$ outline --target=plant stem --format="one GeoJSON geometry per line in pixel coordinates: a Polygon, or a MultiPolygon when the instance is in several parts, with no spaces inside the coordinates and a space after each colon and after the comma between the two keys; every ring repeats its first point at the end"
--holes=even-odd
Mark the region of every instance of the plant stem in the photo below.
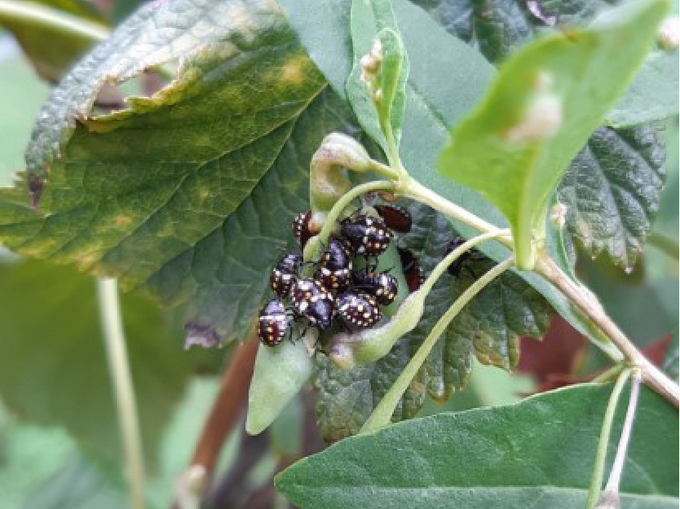
{"type": "Polygon", "coordinates": [[[571,278],[564,273],[555,263],[552,259],[544,255],[537,260],[536,271],[555,286],[566,296],[602,330],[620,350],[633,366],[640,368],[642,372],[642,378],[650,387],[669,401],[677,408],[679,404],[680,390],[676,384],[641,354],[609,317],[598,303],[580,289],[571,278]]]}
{"type": "MultiPolygon", "coordinates": [[[[320,256],[323,248],[328,245],[328,240],[342,212],[356,199],[362,195],[369,192],[380,190],[392,191],[396,188],[395,184],[387,180],[382,181],[373,181],[361,184],[352,188],[338,199],[325,217],[322,229],[317,236],[313,237],[308,241],[303,253],[305,261],[317,260],[320,256]]],[[[312,275],[313,267],[308,265],[303,271],[303,275],[307,277],[312,275]]]]}
{"type": "MultiPolygon", "coordinates": [[[[654,390],[667,399],[677,408],[679,404],[680,390],[676,384],[642,355],[603,310],[602,307],[573,282],[548,256],[544,255],[538,259],[534,270],[550,282],[567,297],[597,325],[629,361],[633,365],[641,368],[643,381],[654,390]]],[[[405,195],[422,202],[450,217],[456,219],[481,232],[498,231],[498,228],[459,206],[452,203],[411,178],[404,193],[405,195]]],[[[498,237],[498,241],[512,248],[513,242],[512,237],[498,237]]]]}
{"type": "Polygon", "coordinates": [[[319,234],[319,238],[324,245],[327,244],[328,240],[333,228],[344,210],[356,199],[362,195],[372,191],[383,190],[390,191],[395,189],[395,184],[390,181],[372,181],[355,186],[337,201],[328,214],[326,218],[323,226],[319,234]]]}
{"type": "Polygon", "coordinates": [[[592,379],[591,382],[594,383],[605,383],[617,378],[620,373],[628,366],[623,362],[616,364],[592,379]]]}
{"type": "Polygon", "coordinates": [[[647,237],[647,242],[672,258],[678,261],[680,248],[677,241],[660,233],[652,231],[647,237]]]}
{"type": "MultiPolygon", "coordinates": [[[[403,192],[404,195],[428,205],[436,210],[449,217],[456,219],[477,230],[484,233],[489,232],[499,232],[501,229],[459,206],[453,203],[411,178],[403,192]]],[[[513,247],[512,235],[508,234],[498,238],[498,241],[511,248],[513,247]]]]}
{"type": "Polygon", "coordinates": [[[488,284],[514,264],[514,258],[511,257],[488,271],[462,293],[434,326],[423,343],[369,417],[361,429],[361,433],[371,432],[388,425],[399,401],[441,335],[451,322],[470,300],[482,290],[488,284]]]}
{"type": "Polygon", "coordinates": [[[428,277],[418,289],[425,297],[430,291],[444,271],[446,271],[451,264],[463,254],[483,241],[500,237],[507,234],[510,230],[497,230],[479,235],[468,240],[450,253],[440,262],[436,266],[428,277]]]}
{"type": "Polygon", "coordinates": [[[592,509],[599,497],[601,490],[604,474],[604,470],[611,429],[617,406],[622,390],[631,373],[631,369],[629,368],[621,372],[611,393],[605,414],[596,452],[595,463],[587,500],[586,505],[586,509],[592,509]]]}
{"type": "Polygon", "coordinates": [[[112,278],[97,278],[97,285],[99,305],[110,373],[115,393],[118,410],[118,418],[125,454],[131,503],[134,509],[145,509],[144,489],[145,477],[142,443],[138,415],[126,346],[118,297],[117,282],[112,278]]]}
{"type": "Polygon", "coordinates": [[[625,418],[614,461],[612,466],[607,484],[605,488],[605,492],[613,492],[618,494],[622,474],[635,416],[639,397],[639,392],[641,377],[641,372],[637,369],[633,369],[629,403],[625,418]]]}
{"type": "Polygon", "coordinates": [[[0,20],[11,21],[28,24],[36,24],[95,41],[100,41],[108,37],[109,31],[105,26],[51,7],[31,2],[4,0],[0,0],[0,20]]]}
{"type": "Polygon", "coordinates": [[[249,387],[259,344],[254,332],[245,342],[235,347],[226,370],[222,374],[219,391],[215,398],[196,445],[190,465],[180,474],[175,483],[175,500],[170,508],[177,509],[185,509],[189,507],[198,507],[212,478],[219,456],[227,439],[242,416],[247,403],[249,387]]]}

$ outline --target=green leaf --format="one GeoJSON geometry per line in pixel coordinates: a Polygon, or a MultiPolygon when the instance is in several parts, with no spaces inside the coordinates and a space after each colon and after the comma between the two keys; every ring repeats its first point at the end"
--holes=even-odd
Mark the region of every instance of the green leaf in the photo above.
{"type": "Polygon", "coordinates": [[[29,18],[19,15],[11,9],[0,9],[0,25],[14,35],[38,73],[44,79],[56,83],[61,77],[98,39],[106,36],[107,30],[101,17],[91,3],[83,0],[35,0],[30,2],[20,1],[16,2],[18,10],[26,8],[43,11],[44,16],[33,16],[29,18]],[[82,33],[47,20],[52,16],[62,19],[69,24],[83,27],[82,33]]]}
{"type": "MultiPolygon", "coordinates": [[[[446,336],[439,340],[391,418],[394,422],[414,417],[420,410],[427,394],[441,402],[448,400],[454,392],[464,390],[475,356],[483,363],[513,369],[519,357],[518,335],[541,337],[547,327],[551,310],[545,299],[515,274],[506,273],[492,283],[464,308],[448,329],[446,336]]],[[[387,356],[374,363],[362,366],[347,372],[341,370],[324,358],[318,360],[314,384],[319,390],[316,411],[322,434],[330,442],[356,433],[396,379],[437,321],[453,302],[473,281],[471,275],[466,271],[461,277],[455,278],[447,273],[443,274],[427,298],[423,317],[417,327],[398,342],[387,356]]],[[[413,230],[399,242],[416,254],[425,273],[429,273],[441,259],[453,235],[448,220],[425,205],[414,203],[409,208],[413,218],[413,230]]],[[[492,265],[490,261],[482,261],[470,267],[477,276],[492,265]]]]}
{"type": "MultiPolygon", "coordinates": [[[[440,0],[411,0],[429,12],[432,17],[450,33],[477,48],[492,62],[501,62],[529,40],[555,29],[567,30],[590,21],[595,15],[619,2],[600,0],[555,0],[522,2],[517,0],[452,1],[440,0]]],[[[654,51],[647,58],[635,77],[630,87],[613,110],[607,114],[607,122],[617,127],[635,125],[649,121],[667,118],[678,113],[678,61],[677,52],[654,51]]]]}
{"type": "MultiPolygon", "coordinates": [[[[416,507],[423,509],[445,507],[494,509],[531,506],[569,509],[582,506],[586,498],[601,423],[611,386],[583,385],[543,394],[509,406],[442,414],[398,424],[374,433],[346,439],[320,453],[301,460],[277,476],[276,484],[290,502],[303,509],[322,507],[329,509],[416,507]]],[[[678,505],[677,477],[678,415],[676,410],[655,394],[643,388],[621,486],[622,508],[672,508],[678,505]]],[[[624,412],[619,412],[611,436],[619,436],[624,412]]],[[[609,457],[611,461],[617,443],[612,440],[609,457]]]]}
{"type": "Polygon", "coordinates": [[[606,116],[607,123],[615,127],[623,127],[637,125],[642,123],[664,119],[677,115],[679,106],[677,91],[679,87],[678,51],[669,51],[657,50],[650,53],[621,100],[606,116]]]}
{"type": "Polygon", "coordinates": [[[630,271],[644,248],[646,238],[658,209],[661,191],[666,177],[664,166],[665,153],[662,142],[655,128],[650,126],[616,130],[606,127],[598,129],[574,159],[556,191],[560,202],[567,206],[566,229],[594,258],[604,251],[619,266],[630,271]]]}
{"type": "Polygon", "coordinates": [[[287,341],[275,347],[270,347],[260,344],[255,362],[253,375],[249,390],[248,408],[245,427],[247,433],[254,435],[258,434],[266,429],[297,394],[312,374],[312,360],[304,339],[293,342],[287,341]]]}
{"type": "Polygon", "coordinates": [[[118,275],[124,287],[148,290],[168,304],[186,304],[190,324],[214,337],[245,336],[267,285],[267,272],[279,254],[280,247],[292,240],[289,221],[308,204],[308,161],[328,131],[356,132],[349,109],[330,93],[319,94],[325,84],[278,13],[253,0],[244,5],[213,0],[184,0],[142,8],[78,65],[55,92],[41,114],[29,150],[29,183],[39,195],[45,164],[52,164],[38,214],[26,204],[24,185],[0,192],[0,239],[10,248],[30,256],[47,257],[59,263],[76,262],[81,269],[118,275]],[[130,98],[130,109],[104,117],[88,117],[91,101],[105,81],[123,81],[147,68],[182,57],[178,79],[150,98],[130,98]],[[58,143],[62,143],[58,159],[51,161],[58,143]],[[183,12],[179,23],[176,12],[183,12]]]}
{"type": "Polygon", "coordinates": [[[20,423],[16,418],[10,416],[6,421],[0,416],[0,491],[2,495],[0,502],[0,509],[14,509],[21,506],[27,495],[33,492],[39,485],[56,472],[72,449],[74,444],[72,440],[63,430],[55,428],[44,428],[20,423]]]}
{"type": "MultiPolygon", "coordinates": [[[[118,458],[121,450],[115,405],[106,359],[93,280],[74,271],[37,262],[0,263],[0,361],[0,396],[9,408],[28,421],[42,425],[63,425],[85,450],[109,462],[118,458]]],[[[154,305],[139,297],[126,296],[121,300],[131,367],[139,409],[143,437],[149,463],[154,464],[158,438],[196,363],[205,358],[200,351],[187,353],[181,349],[181,333],[154,305]]]]}
{"type": "Polygon", "coordinates": [[[122,481],[103,474],[98,468],[79,453],[74,453],[57,473],[28,497],[21,509],[61,509],[67,507],[81,509],[117,509],[128,506],[129,502],[128,495],[122,481]]]}
{"type": "Polygon", "coordinates": [[[409,72],[409,61],[404,49],[396,20],[390,0],[354,0],[352,4],[351,17],[352,44],[354,55],[354,64],[346,84],[347,97],[364,131],[383,147],[384,152],[392,153],[391,143],[399,144],[406,101],[406,84],[409,72]],[[362,60],[374,47],[376,41],[380,41],[380,52],[371,58],[382,57],[375,76],[368,75],[362,64],[362,60]],[[375,93],[380,95],[379,101],[375,93]]]}
{"type": "MultiPolygon", "coordinates": [[[[516,367],[520,353],[519,344],[520,336],[527,337],[541,338],[547,330],[550,320],[551,308],[543,297],[515,274],[510,272],[504,274],[492,283],[479,294],[450,325],[446,333],[446,360],[451,359],[448,371],[449,385],[456,390],[462,390],[470,370],[472,353],[481,363],[499,367],[509,371],[516,367]]],[[[466,272],[453,282],[455,296],[460,295],[474,280],[474,275],[479,275],[493,266],[492,261],[481,261],[471,266],[474,273],[466,272]]]]}
{"type": "Polygon", "coordinates": [[[500,68],[497,78],[482,105],[453,131],[451,141],[440,157],[440,171],[450,178],[480,191],[504,212],[513,230],[518,268],[531,269],[535,262],[535,244],[545,237],[545,216],[547,201],[570,161],[601,122],[605,114],[625,88],[635,69],[643,60],[667,7],[664,0],[650,0],[626,5],[607,13],[588,30],[544,38],[518,52],[500,68]],[[626,40],[626,52],[621,51],[621,40],[626,40]]]}

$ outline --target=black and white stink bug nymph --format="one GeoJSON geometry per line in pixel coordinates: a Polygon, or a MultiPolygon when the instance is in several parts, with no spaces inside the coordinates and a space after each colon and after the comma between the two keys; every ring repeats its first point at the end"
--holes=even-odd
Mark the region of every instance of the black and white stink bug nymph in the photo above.
{"type": "Polygon", "coordinates": [[[392,235],[382,219],[363,215],[358,215],[344,219],[341,223],[341,233],[344,239],[346,239],[353,253],[366,256],[375,256],[379,255],[385,251],[389,245],[392,235]]]}
{"type": "Polygon", "coordinates": [[[270,284],[273,291],[279,296],[283,297],[288,295],[293,284],[296,280],[302,263],[302,259],[301,255],[293,253],[288,253],[282,257],[280,261],[275,266],[272,271],[270,278],[270,284]]]}
{"type": "Polygon", "coordinates": [[[388,305],[392,303],[396,297],[398,292],[398,282],[394,276],[386,272],[373,273],[369,272],[355,271],[352,275],[353,282],[356,288],[364,291],[374,296],[378,303],[382,305],[388,305]]]}
{"type": "Polygon", "coordinates": [[[301,249],[304,249],[307,241],[311,236],[309,225],[311,217],[311,211],[299,213],[293,220],[292,227],[293,233],[301,249]]]}
{"type": "Polygon", "coordinates": [[[259,313],[257,331],[259,339],[264,345],[272,347],[278,345],[284,340],[286,332],[290,325],[290,319],[281,300],[275,298],[266,303],[259,313]]]}
{"type": "Polygon", "coordinates": [[[333,290],[343,291],[349,286],[352,263],[350,255],[342,241],[336,238],[331,238],[328,247],[322,255],[315,273],[315,279],[321,282],[325,288],[333,290]]]}
{"type": "Polygon", "coordinates": [[[372,327],[382,319],[382,314],[374,297],[364,292],[347,292],[338,297],[337,302],[337,311],[341,321],[350,329],[360,329],[372,327]]]}
{"type": "Polygon", "coordinates": [[[334,299],[332,294],[319,282],[312,279],[300,279],[293,285],[290,295],[296,315],[306,317],[310,323],[317,326],[321,329],[327,329],[331,325],[334,314],[334,299]]]}
{"type": "Polygon", "coordinates": [[[412,216],[406,209],[400,206],[387,204],[379,204],[373,206],[374,208],[382,218],[387,227],[394,231],[401,233],[409,233],[412,227],[412,216]]]}

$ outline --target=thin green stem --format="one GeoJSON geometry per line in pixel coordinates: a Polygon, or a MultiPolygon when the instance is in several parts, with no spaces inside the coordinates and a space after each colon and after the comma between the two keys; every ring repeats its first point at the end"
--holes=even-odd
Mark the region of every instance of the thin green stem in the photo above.
{"type": "Polygon", "coordinates": [[[448,268],[453,262],[466,252],[477,245],[486,240],[497,238],[508,234],[510,230],[497,230],[479,235],[470,239],[447,255],[432,271],[428,277],[418,289],[425,297],[431,290],[439,278],[448,268]]]}
{"type": "Polygon", "coordinates": [[[451,322],[469,301],[491,282],[514,264],[514,258],[511,257],[491,269],[477,280],[461,294],[434,326],[423,343],[369,417],[361,429],[361,433],[371,432],[388,425],[399,401],[441,335],[451,322]]]}
{"type": "Polygon", "coordinates": [[[678,261],[680,253],[680,247],[677,241],[660,233],[652,231],[647,237],[647,242],[672,258],[678,261]]]}
{"type": "Polygon", "coordinates": [[[139,421],[123,328],[116,280],[111,278],[97,278],[97,285],[100,313],[106,348],[110,375],[114,388],[117,404],[119,425],[123,442],[126,461],[131,503],[134,509],[145,509],[144,491],[145,477],[143,453],[139,421]]]}
{"type": "Polygon", "coordinates": [[[390,191],[395,189],[395,184],[389,181],[372,181],[355,186],[338,200],[326,217],[324,224],[319,234],[319,238],[323,244],[326,244],[334,226],[343,212],[354,200],[367,193],[380,190],[390,191]]]}
{"type": "Polygon", "coordinates": [[[630,375],[632,370],[629,368],[621,372],[612,391],[605,414],[596,452],[595,463],[587,498],[586,509],[592,509],[599,497],[601,490],[603,480],[607,449],[608,447],[611,429],[616,409],[622,390],[630,375]]]}
{"type": "Polygon", "coordinates": [[[641,372],[637,369],[632,370],[631,388],[630,392],[629,403],[619,441],[616,454],[605,489],[605,491],[618,493],[626,455],[636,412],[639,395],[639,390],[641,379],[641,372]]]}
{"type": "MultiPolygon", "coordinates": [[[[501,229],[459,206],[444,198],[440,195],[411,178],[402,193],[406,196],[426,204],[445,215],[451,218],[456,219],[469,226],[483,233],[501,231],[501,229]]],[[[511,234],[508,231],[507,234],[498,238],[499,242],[511,248],[513,247],[513,242],[511,234]]]]}
{"type": "Polygon", "coordinates": [[[31,2],[4,0],[0,0],[0,20],[31,24],[36,24],[95,41],[100,41],[108,37],[109,31],[105,26],[48,6],[31,2]]]}
{"type": "Polygon", "coordinates": [[[605,383],[613,380],[617,378],[622,371],[628,366],[626,363],[622,362],[616,364],[591,380],[592,383],[605,383]]]}

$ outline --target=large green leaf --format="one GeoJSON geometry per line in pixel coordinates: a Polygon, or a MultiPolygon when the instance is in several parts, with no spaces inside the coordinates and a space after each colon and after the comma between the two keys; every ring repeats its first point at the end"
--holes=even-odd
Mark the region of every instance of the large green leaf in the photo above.
{"type": "Polygon", "coordinates": [[[655,127],[641,127],[618,130],[605,127],[598,129],[589,140],[586,146],[573,160],[557,191],[560,202],[567,206],[566,228],[593,257],[605,251],[619,266],[631,270],[637,257],[642,251],[655,214],[658,209],[661,190],[665,179],[664,159],[665,153],[655,127]]]}
{"type": "MultiPolygon", "coordinates": [[[[299,461],[277,477],[277,486],[293,504],[304,509],[320,508],[331,509],[418,507],[423,509],[446,507],[490,509],[499,508],[542,507],[554,509],[581,507],[585,502],[603,416],[611,386],[584,385],[543,394],[514,405],[438,415],[395,425],[374,433],[346,439],[320,453],[299,461]]],[[[673,508],[678,506],[678,415],[676,410],[651,391],[643,389],[621,486],[623,508],[673,508]]],[[[624,411],[618,411],[612,436],[618,436],[624,411]]],[[[613,439],[608,456],[610,463],[617,443],[613,439]]]]}
{"type": "MultiPolygon", "coordinates": [[[[508,369],[514,368],[519,356],[519,335],[541,337],[549,320],[550,308],[542,296],[514,274],[504,274],[478,295],[469,305],[464,308],[435,346],[395,411],[392,420],[397,421],[414,417],[422,406],[427,394],[441,402],[446,401],[454,392],[463,390],[471,370],[474,356],[482,362],[508,369]]],[[[399,341],[387,356],[374,363],[362,366],[347,372],[341,370],[324,358],[319,359],[315,383],[320,392],[317,401],[317,417],[324,437],[332,441],[357,433],[366,419],[396,379],[436,322],[457,297],[472,283],[472,275],[466,270],[457,279],[445,272],[426,299],[426,310],[421,321],[414,330],[399,341]]],[[[444,217],[423,205],[415,203],[409,207],[414,221],[413,230],[399,242],[414,251],[427,275],[441,259],[452,237],[450,226],[444,217]]],[[[491,261],[482,261],[469,267],[478,276],[491,265],[491,261]]]]}
{"type": "MultiPolygon", "coordinates": [[[[59,268],[40,262],[0,263],[0,396],[11,410],[32,423],[64,426],[88,451],[108,461],[118,457],[121,449],[113,391],[109,377],[93,279],[64,268],[59,268]]],[[[198,352],[182,352],[181,347],[181,328],[172,326],[172,322],[152,304],[140,297],[125,296],[122,305],[131,367],[139,408],[142,432],[150,463],[154,463],[158,437],[189,376],[203,356],[198,352]]]]}
{"type": "Polygon", "coordinates": [[[622,6],[609,12],[597,20],[590,29],[565,35],[548,36],[526,47],[502,65],[495,82],[481,106],[452,131],[452,140],[440,157],[440,171],[451,178],[480,191],[503,211],[513,230],[518,267],[527,269],[533,267],[535,254],[533,244],[543,237],[547,201],[569,163],[602,121],[605,114],[624,90],[638,65],[643,61],[667,7],[667,1],[651,0],[622,6]],[[621,51],[621,40],[626,44],[626,51],[621,51]]]}
{"type": "Polygon", "coordinates": [[[182,1],[145,7],[117,29],[111,38],[88,55],[53,93],[39,117],[28,152],[28,182],[36,200],[48,179],[37,213],[27,205],[23,185],[0,192],[0,241],[18,252],[59,262],[76,262],[81,269],[118,275],[123,286],[147,289],[169,304],[188,303],[191,326],[211,336],[244,335],[266,288],[267,270],[278,256],[278,249],[290,239],[289,220],[307,205],[309,159],[324,135],[333,130],[355,132],[347,108],[330,94],[320,94],[325,84],[271,3],[257,0],[241,3],[210,0],[182,1]],[[122,82],[147,68],[182,58],[178,79],[150,98],[129,98],[129,109],[103,117],[88,117],[93,98],[105,82],[122,82]]]}

